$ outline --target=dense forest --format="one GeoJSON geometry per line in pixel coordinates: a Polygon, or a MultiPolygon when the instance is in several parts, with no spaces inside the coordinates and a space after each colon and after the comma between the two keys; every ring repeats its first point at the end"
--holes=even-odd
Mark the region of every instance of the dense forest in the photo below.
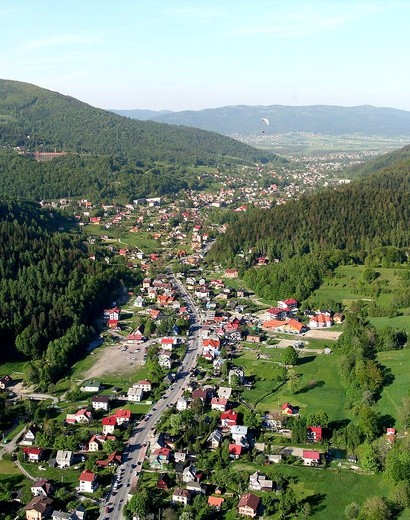
{"type": "Polygon", "coordinates": [[[344,172],[344,176],[352,178],[359,178],[369,176],[388,168],[395,167],[396,163],[400,163],[410,158],[410,144],[398,150],[392,151],[360,164],[353,166],[344,172]]]}
{"type": "Polygon", "coordinates": [[[40,210],[34,203],[0,199],[0,269],[1,283],[0,296],[2,303],[0,310],[0,346],[2,359],[24,358],[33,362],[26,368],[30,372],[28,379],[44,388],[65,371],[70,364],[83,353],[94,333],[92,324],[105,305],[109,305],[121,287],[121,283],[139,283],[140,273],[132,272],[120,263],[110,263],[98,258],[98,250],[95,260],[91,259],[87,244],[80,235],[70,235],[58,231],[62,217],[49,211],[40,210]]]}
{"type": "Polygon", "coordinates": [[[224,235],[220,235],[207,257],[207,261],[229,266],[237,266],[245,280],[260,296],[270,299],[279,299],[291,294],[301,300],[306,299],[321,283],[325,276],[337,266],[346,263],[363,263],[367,257],[383,259],[390,265],[407,262],[410,243],[410,231],[408,224],[410,217],[410,159],[406,159],[379,173],[343,187],[304,197],[297,201],[268,210],[252,209],[231,225],[224,235]],[[259,255],[266,255],[270,260],[277,259],[281,261],[258,269],[251,268],[259,255]]]}
{"type": "Polygon", "coordinates": [[[125,158],[132,163],[140,161],[149,163],[163,161],[171,164],[214,165],[238,162],[246,163],[263,162],[276,159],[275,155],[261,151],[232,139],[210,132],[197,129],[129,119],[104,110],[95,108],[78,100],[25,83],[0,79],[0,145],[13,147],[24,146],[31,150],[63,151],[114,156],[125,158]]]}
{"type": "Polygon", "coordinates": [[[0,196],[22,197],[33,200],[50,199],[69,197],[87,197],[96,202],[109,201],[116,197],[130,201],[137,197],[158,196],[178,192],[183,189],[201,189],[205,187],[210,176],[199,176],[194,168],[165,164],[132,164],[125,159],[115,158],[106,156],[69,154],[44,162],[37,162],[33,158],[20,155],[13,151],[0,150],[0,196]]]}

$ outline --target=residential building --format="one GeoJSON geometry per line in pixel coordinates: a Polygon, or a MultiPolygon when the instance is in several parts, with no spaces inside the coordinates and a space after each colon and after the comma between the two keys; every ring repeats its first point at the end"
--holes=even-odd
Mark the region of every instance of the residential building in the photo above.
{"type": "Polygon", "coordinates": [[[257,517],[257,512],[260,502],[260,498],[255,495],[251,493],[247,493],[242,495],[239,501],[238,506],[238,510],[239,514],[245,516],[253,518],[257,517]]]}
{"type": "Polygon", "coordinates": [[[25,447],[23,448],[23,452],[25,455],[26,459],[30,462],[38,462],[42,460],[44,451],[42,448],[36,447],[25,447]]]}
{"type": "Polygon", "coordinates": [[[46,479],[39,478],[34,481],[31,486],[31,491],[34,496],[41,496],[45,497],[49,496],[53,493],[54,489],[50,482],[46,479]]]}
{"type": "Polygon", "coordinates": [[[173,493],[172,496],[172,502],[175,504],[181,504],[181,503],[185,506],[189,503],[190,494],[188,490],[179,488],[176,488],[173,493]]]}
{"type": "Polygon", "coordinates": [[[59,468],[63,468],[72,466],[73,460],[73,452],[68,450],[58,450],[57,452],[56,459],[56,463],[59,468]]]}
{"type": "Polygon", "coordinates": [[[42,496],[35,496],[23,509],[25,516],[26,520],[45,520],[51,517],[52,512],[53,508],[53,501],[51,498],[42,496]]]}
{"type": "Polygon", "coordinates": [[[318,451],[308,450],[303,450],[302,456],[303,462],[304,465],[309,466],[316,466],[320,464],[320,454],[318,451]]]}
{"type": "Polygon", "coordinates": [[[91,404],[93,409],[96,410],[101,410],[108,411],[109,407],[109,396],[103,395],[96,395],[91,398],[91,404]]]}
{"type": "Polygon", "coordinates": [[[93,493],[96,489],[98,486],[97,477],[95,473],[89,470],[85,470],[80,474],[79,481],[80,481],[79,486],[79,491],[82,492],[93,493]]]}
{"type": "Polygon", "coordinates": [[[249,480],[249,489],[256,491],[272,491],[273,487],[273,481],[266,478],[266,476],[259,473],[259,471],[254,472],[256,473],[250,475],[249,480]]]}

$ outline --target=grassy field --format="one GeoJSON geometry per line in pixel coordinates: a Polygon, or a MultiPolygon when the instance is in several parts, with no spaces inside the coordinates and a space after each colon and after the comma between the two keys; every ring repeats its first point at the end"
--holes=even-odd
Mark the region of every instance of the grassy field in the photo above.
{"type": "Polygon", "coordinates": [[[396,425],[400,427],[400,416],[399,409],[404,397],[410,397],[410,349],[405,350],[384,352],[378,353],[378,360],[382,365],[391,370],[394,377],[392,384],[385,386],[382,391],[381,398],[376,405],[377,410],[383,415],[391,415],[397,420],[396,425]]]}
{"type": "MultiPolygon", "coordinates": [[[[355,301],[361,300],[369,302],[373,301],[381,308],[388,308],[394,303],[398,293],[403,287],[403,283],[398,274],[399,270],[395,268],[376,268],[373,270],[380,274],[375,281],[367,286],[371,288],[375,283],[384,289],[377,297],[373,296],[370,290],[360,292],[362,277],[364,266],[341,266],[336,269],[334,277],[324,282],[320,288],[316,290],[312,298],[315,299],[332,299],[341,303],[347,308],[355,301]]],[[[380,317],[370,318],[370,322],[379,329],[389,326],[410,332],[410,308],[399,309],[402,315],[395,318],[380,317]]]]}
{"type": "Polygon", "coordinates": [[[0,377],[4,375],[10,375],[13,379],[20,378],[21,378],[25,361],[20,361],[22,362],[13,362],[5,363],[0,365],[0,377]]]}
{"type": "MultiPolygon", "coordinates": [[[[291,394],[286,384],[280,386],[275,380],[275,376],[280,369],[278,365],[264,360],[257,361],[255,353],[247,350],[235,363],[244,367],[246,376],[256,376],[256,381],[252,390],[244,390],[242,397],[252,405],[256,404],[256,408],[261,411],[272,411],[276,409],[283,403],[289,401],[295,406],[299,406],[302,414],[314,412],[322,410],[327,412],[331,421],[345,418],[344,406],[345,402],[345,393],[340,382],[337,358],[333,355],[316,355],[302,354],[299,360],[299,364],[295,367],[295,372],[301,374],[300,389],[296,394],[291,394]]],[[[279,356],[283,351],[272,349],[279,356]]]]}
{"type": "MultiPolygon", "coordinates": [[[[257,468],[273,480],[279,475],[284,475],[289,479],[297,500],[306,501],[311,505],[312,511],[310,518],[321,520],[336,519],[334,520],[344,520],[344,510],[347,505],[354,501],[361,505],[369,496],[376,495],[387,497],[390,491],[390,484],[380,475],[362,475],[346,469],[341,469],[332,467],[328,469],[281,465],[263,466],[240,462],[234,463],[237,470],[253,473],[257,468]]],[[[407,511],[400,516],[401,520],[405,520],[407,511]]],[[[270,517],[276,520],[277,516],[270,517]]]]}

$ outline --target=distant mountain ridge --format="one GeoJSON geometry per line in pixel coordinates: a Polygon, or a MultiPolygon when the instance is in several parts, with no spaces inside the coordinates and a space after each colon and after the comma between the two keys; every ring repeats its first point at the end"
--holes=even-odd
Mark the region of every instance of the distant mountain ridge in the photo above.
{"type": "Polygon", "coordinates": [[[320,134],[339,135],[358,133],[366,135],[395,136],[410,136],[410,111],[389,108],[380,108],[368,105],[348,107],[326,105],[296,106],[273,105],[264,106],[235,105],[196,111],[166,112],[167,111],[156,112],[141,110],[113,110],[115,113],[133,118],[148,119],[153,121],[171,124],[188,126],[216,132],[228,136],[241,135],[268,134],[299,132],[308,132],[320,134]],[[269,119],[268,127],[261,119],[269,119]]]}
{"type": "Polygon", "coordinates": [[[123,157],[133,161],[161,161],[174,164],[205,165],[213,165],[232,162],[265,162],[275,159],[275,155],[268,152],[263,152],[232,139],[208,131],[161,124],[157,122],[132,120],[92,106],[73,98],[26,83],[8,80],[0,80],[0,146],[26,146],[32,149],[61,150],[123,157]]]}

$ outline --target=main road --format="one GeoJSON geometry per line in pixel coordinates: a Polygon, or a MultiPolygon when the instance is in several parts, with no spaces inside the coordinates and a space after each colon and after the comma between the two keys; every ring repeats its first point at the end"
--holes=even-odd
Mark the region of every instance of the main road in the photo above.
{"type": "Polygon", "coordinates": [[[124,507],[127,502],[129,492],[137,483],[146,452],[150,434],[166,409],[174,404],[182,394],[189,380],[190,372],[196,365],[198,355],[200,351],[199,331],[201,326],[200,321],[200,313],[191,297],[179,280],[172,276],[173,281],[177,286],[190,314],[190,326],[186,353],[178,370],[176,380],[162,397],[151,409],[145,417],[134,429],[124,451],[124,462],[118,472],[116,478],[117,484],[112,486],[104,505],[104,508],[100,516],[100,520],[121,520],[125,518],[123,512],[124,507]]]}

